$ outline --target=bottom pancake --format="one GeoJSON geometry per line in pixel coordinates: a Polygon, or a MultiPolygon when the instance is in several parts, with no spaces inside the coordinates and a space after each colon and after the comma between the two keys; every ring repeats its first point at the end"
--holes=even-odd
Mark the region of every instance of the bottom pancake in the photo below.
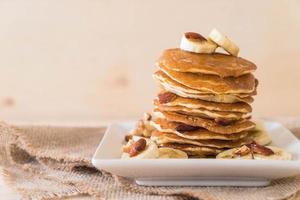
{"type": "Polygon", "coordinates": [[[165,144],[158,145],[162,147],[167,147],[171,148],[178,149],[187,153],[189,157],[196,157],[201,158],[215,156],[224,150],[210,147],[200,147],[195,145],[185,144],[169,143],[165,143],[165,144]]]}

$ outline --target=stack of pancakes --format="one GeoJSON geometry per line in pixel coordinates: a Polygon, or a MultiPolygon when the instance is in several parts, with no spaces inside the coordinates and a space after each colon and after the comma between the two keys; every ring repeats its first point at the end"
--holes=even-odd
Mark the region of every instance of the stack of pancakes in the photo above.
{"type": "Polygon", "coordinates": [[[252,142],[253,137],[251,133],[255,127],[255,123],[250,120],[252,109],[250,105],[253,101],[253,97],[256,93],[256,89],[258,82],[252,74],[256,69],[255,64],[242,58],[219,53],[207,54],[202,54],[189,52],[179,49],[169,49],[164,51],[157,63],[158,69],[153,75],[160,85],[161,90],[154,101],[154,111],[150,123],[154,130],[151,134],[151,139],[155,141],[159,147],[169,147],[181,150],[185,152],[191,157],[212,157],[221,152],[227,149],[237,147],[252,142]]]}

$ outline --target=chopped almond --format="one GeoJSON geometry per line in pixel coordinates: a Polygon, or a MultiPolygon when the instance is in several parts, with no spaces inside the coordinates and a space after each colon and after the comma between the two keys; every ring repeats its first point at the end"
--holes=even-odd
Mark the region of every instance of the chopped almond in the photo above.
{"type": "Polygon", "coordinates": [[[236,150],[234,153],[235,154],[239,156],[244,156],[250,153],[251,151],[251,149],[245,145],[243,145],[243,146],[236,150]]]}

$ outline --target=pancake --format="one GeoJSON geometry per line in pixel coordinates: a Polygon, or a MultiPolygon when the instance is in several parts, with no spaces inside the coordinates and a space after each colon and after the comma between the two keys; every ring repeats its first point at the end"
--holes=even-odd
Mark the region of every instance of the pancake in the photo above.
{"type": "Polygon", "coordinates": [[[233,134],[226,134],[228,135],[223,134],[215,133],[202,128],[192,131],[178,131],[176,130],[177,128],[181,123],[167,121],[167,120],[160,118],[156,118],[158,119],[152,119],[150,123],[154,128],[161,132],[172,133],[184,138],[194,140],[208,140],[212,139],[227,140],[237,140],[245,137],[249,134],[248,133],[247,131],[242,132],[233,134]]]}
{"type": "Polygon", "coordinates": [[[179,72],[160,67],[161,72],[162,71],[172,79],[177,82],[190,88],[197,90],[199,90],[216,94],[232,94],[247,93],[251,93],[255,91],[256,85],[255,77],[251,74],[247,74],[237,77],[228,77],[222,78],[215,75],[199,74],[187,72],[179,72]]]}
{"type": "MultiPolygon", "coordinates": [[[[193,94],[212,94],[212,93],[208,91],[204,91],[191,88],[188,86],[186,86],[169,77],[166,73],[160,70],[158,71],[157,71],[153,74],[153,78],[157,80],[160,84],[166,87],[170,87],[179,89],[185,92],[193,94]]],[[[243,93],[231,94],[242,98],[244,97],[256,95],[256,87],[258,84],[258,82],[255,78],[255,89],[253,92],[249,93],[243,93]]],[[[227,95],[229,95],[228,93],[227,95]]]]}
{"type": "Polygon", "coordinates": [[[242,98],[234,95],[215,95],[205,94],[201,95],[195,94],[191,94],[183,92],[182,91],[171,88],[164,87],[164,89],[174,93],[182,97],[196,99],[198,99],[211,102],[228,103],[244,102],[249,104],[253,102],[254,101],[253,97],[249,96],[245,97],[242,98]]]}
{"type": "Polygon", "coordinates": [[[155,108],[158,108],[159,110],[166,111],[170,111],[184,114],[193,116],[206,118],[213,119],[232,120],[234,120],[247,119],[251,117],[251,113],[242,113],[236,112],[220,111],[208,110],[204,108],[199,108],[193,109],[195,108],[189,108],[182,106],[167,106],[163,104],[160,104],[156,99],[154,102],[155,108]]]}
{"type": "Polygon", "coordinates": [[[171,148],[178,149],[185,152],[190,156],[205,157],[210,156],[214,156],[222,152],[224,150],[211,147],[202,147],[194,145],[186,144],[169,143],[165,143],[165,144],[158,145],[162,147],[167,147],[171,148]]]}
{"type": "MultiPolygon", "coordinates": [[[[157,72],[152,76],[159,82],[163,89],[169,91],[182,97],[188,98],[199,99],[206,101],[214,102],[227,103],[233,103],[240,102],[251,103],[255,100],[250,96],[248,95],[246,96],[245,97],[243,93],[242,96],[244,96],[240,98],[241,94],[217,94],[219,95],[213,94],[190,93],[186,91],[192,91],[189,88],[172,80],[174,84],[170,84],[165,82],[162,80],[164,73],[160,71],[157,72]]],[[[193,90],[196,91],[198,90],[193,90]]]]}
{"type": "Polygon", "coordinates": [[[173,112],[163,111],[159,110],[155,110],[154,114],[170,121],[180,122],[188,125],[201,127],[206,129],[210,131],[222,134],[229,134],[238,133],[243,131],[247,131],[252,129],[255,127],[255,123],[254,123],[249,120],[243,120],[235,121],[225,126],[219,124],[213,120],[192,116],[177,113],[173,112]]]}
{"type": "Polygon", "coordinates": [[[230,103],[231,104],[225,103],[218,103],[205,101],[198,99],[194,99],[181,97],[177,95],[175,99],[172,101],[164,104],[164,105],[169,106],[183,106],[187,108],[194,109],[199,109],[203,108],[207,110],[220,111],[236,112],[243,113],[248,113],[252,112],[252,109],[250,105],[246,103],[242,102],[230,103]]]}
{"type": "Polygon", "coordinates": [[[227,140],[228,141],[222,140],[192,140],[184,138],[181,137],[175,134],[157,131],[153,131],[151,136],[151,140],[155,141],[158,145],[166,143],[173,143],[186,144],[190,144],[203,147],[211,147],[220,149],[229,148],[239,147],[245,144],[247,144],[251,143],[251,140],[246,139],[248,138],[243,138],[239,140],[231,140],[233,141],[227,140]]]}
{"type": "Polygon", "coordinates": [[[187,72],[207,74],[217,75],[221,77],[225,77],[232,76],[237,77],[249,73],[256,71],[256,65],[249,61],[239,57],[236,57],[225,54],[218,53],[210,54],[201,54],[184,51],[178,48],[174,49],[169,49],[165,50],[157,61],[157,65],[176,71],[181,72],[187,72]]]}

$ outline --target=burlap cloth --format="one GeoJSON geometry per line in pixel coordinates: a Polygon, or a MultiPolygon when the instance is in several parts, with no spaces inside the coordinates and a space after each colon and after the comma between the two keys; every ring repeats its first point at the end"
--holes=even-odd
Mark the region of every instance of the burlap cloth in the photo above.
{"type": "MultiPolygon", "coordinates": [[[[105,128],[101,127],[97,128],[93,127],[57,127],[35,126],[21,126],[17,127],[8,125],[4,123],[0,123],[0,162],[2,169],[4,178],[7,183],[21,194],[23,199],[195,199],[220,200],[243,199],[247,200],[260,199],[299,199],[300,193],[300,176],[281,179],[273,181],[270,186],[257,188],[229,187],[146,187],[136,185],[133,181],[120,177],[116,177],[110,174],[98,171],[94,169],[91,163],[91,158],[102,137],[105,128]]],[[[300,136],[300,118],[280,120],[295,134],[300,136]]]]}

